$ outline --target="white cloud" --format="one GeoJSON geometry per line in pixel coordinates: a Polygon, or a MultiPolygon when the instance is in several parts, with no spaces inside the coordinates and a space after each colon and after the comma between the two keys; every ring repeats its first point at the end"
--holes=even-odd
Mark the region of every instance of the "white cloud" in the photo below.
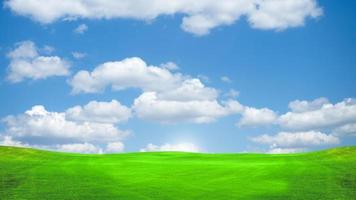
{"type": "Polygon", "coordinates": [[[324,98],[319,98],[312,101],[306,101],[296,100],[289,103],[289,107],[291,111],[288,112],[279,116],[273,111],[267,108],[261,109],[246,107],[238,124],[240,126],[277,125],[284,130],[305,131],[316,130],[331,131],[337,135],[353,135],[354,129],[354,124],[356,124],[356,103],[355,99],[349,98],[335,104],[330,103],[328,99],[324,98]]]}
{"type": "Polygon", "coordinates": [[[124,149],[124,144],[121,142],[110,142],[112,143],[108,143],[105,150],[106,153],[113,153],[122,152],[124,149]]]}
{"type": "Polygon", "coordinates": [[[84,142],[86,143],[78,143],[66,144],[50,146],[45,147],[45,149],[53,150],[57,151],[66,152],[78,153],[95,154],[111,153],[115,153],[122,152],[124,149],[124,144],[121,142],[112,142],[108,143],[104,149],[96,145],[90,143],[84,142]]]}
{"type": "MultiPolygon", "coordinates": [[[[252,141],[262,144],[266,144],[270,145],[269,153],[283,153],[304,151],[313,146],[328,145],[338,144],[340,142],[338,136],[352,136],[356,135],[356,100],[349,98],[335,104],[330,103],[328,99],[324,98],[319,98],[312,101],[305,101],[297,100],[289,103],[289,107],[291,111],[277,117],[276,114],[268,120],[261,124],[255,123],[250,123],[257,125],[272,124],[277,125],[282,129],[294,130],[292,131],[282,131],[275,135],[263,135],[253,138],[252,141]],[[328,134],[322,132],[332,133],[328,134]]],[[[258,114],[252,114],[255,112],[251,112],[251,120],[246,121],[255,121],[252,119],[258,119],[258,114]]],[[[239,125],[244,124],[245,111],[239,125]]],[[[252,110],[257,111],[253,107],[252,110]]]]}
{"type": "Polygon", "coordinates": [[[41,149],[53,151],[65,152],[76,153],[93,154],[114,153],[122,152],[124,149],[124,145],[122,142],[118,141],[114,142],[110,142],[106,144],[105,148],[103,148],[98,145],[86,142],[82,143],[57,144],[44,145],[42,144],[32,144],[24,143],[20,141],[16,140],[14,140],[12,136],[4,135],[0,141],[0,146],[1,146],[23,147],[41,149]]]}
{"type": "Polygon", "coordinates": [[[128,107],[121,105],[117,100],[113,100],[110,102],[102,102],[92,101],[84,106],[77,106],[67,109],[66,113],[66,118],[75,121],[83,121],[81,122],[87,121],[101,123],[112,123],[114,124],[123,121],[127,121],[131,116],[131,111],[128,107]]]}
{"type": "Polygon", "coordinates": [[[48,150],[64,152],[76,153],[93,154],[117,153],[124,151],[125,145],[121,142],[110,142],[106,144],[105,148],[100,147],[100,146],[85,142],[83,143],[77,143],[65,144],[46,146],[34,146],[35,148],[39,148],[48,150]]]}
{"type": "Polygon", "coordinates": [[[199,123],[206,123],[214,121],[218,118],[229,114],[241,112],[242,106],[238,102],[234,101],[228,101],[225,106],[220,104],[215,100],[193,100],[185,101],[167,100],[159,98],[155,92],[145,92],[134,101],[133,109],[136,114],[139,118],[166,123],[188,122],[199,123]]]}
{"type": "Polygon", "coordinates": [[[242,115],[242,117],[238,123],[238,126],[254,126],[269,125],[275,123],[275,122],[277,118],[277,114],[273,111],[267,108],[265,108],[259,109],[251,107],[246,107],[243,112],[242,115]]]}
{"type": "Polygon", "coordinates": [[[349,135],[354,136],[356,136],[356,123],[351,123],[349,124],[348,124],[338,127],[333,130],[333,133],[336,135],[345,136],[349,135]]]}
{"type": "Polygon", "coordinates": [[[307,149],[301,148],[271,148],[271,149],[267,151],[267,153],[274,154],[281,154],[296,153],[303,152],[307,149]]]}
{"type": "Polygon", "coordinates": [[[65,152],[77,153],[92,154],[116,153],[123,152],[124,148],[124,144],[122,142],[116,141],[118,142],[111,142],[106,144],[105,148],[100,147],[100,146],[85,142],[86,143],[78,143],[62,144],[58,145],[42,146],[37,146],[37,148],[39,148],[56,151],[65,152]]]}
{"type": "Polygon", "coordinates": [[[225,76],[222,76],[220,79],[221,81],[227,83],[231,83],[232,81],[229,77],[225,76]]]}
{"type": "Polygon", "coordinates": [[[57,56],[40,56],[38,53],[38,49],[32,41],[25,41],[17,44],[15,49],[7,54],[7,57],[10,58],[10,63],[8,67],[8,74],[7,79],[13,83],[20,82],[27,78],[36,80],[39,79],[43,79],[47,78],[51,76],[64,76],[69,75],[70,64],[66,61],[57,56]]]}
{"type": "Polygon", "coordinates": [[[64,112],[53,112],[47,111],[42,105],[34,106],[24,113],[16,116],[11,115],[4,118],[5,127],[4,138],[0,141],[0,145],[17,146],[21,146],[37,148],[57,151],[87,153],[112,153],[124,151],[124,145],[121,141],[131,132],[119,130],[115,124],[127,120],[131,115],[130,109],[122,105],[114,99],[110,102],[102,102],[92,101],[83,106],[76,106],[68,109],[64,112]],[[102,148],[103,144],[107,147],[102,148]]]}
{"type": "Polygon", "coordinates": [[[95,154],[99,154],[103,153],[102,149],[101,148],[89,143],[72,143],[74,144],[69,144],[57,145],[55,148],[56,151],[67,152],[78,153],[95,154]]]}
{"type": "Polygon", "coordinates": [[[198,101],[202,100],[207,100],[211,101],[216,99],[218,96],[218,91],[213,88],[206,87],[199,79],[188,79],[183,81],[180,85],[177,85],[177,87],[170,90],[160,92],[158,95],[160,99],[167,100],[188,101],[196,100],[198,101]]]}
{"type": "Polygon", "coordinates": [[[79,72],[68,82],[72,87],[72,93],[86,92],[89,93],[102,91],[109,86],[115,90],[121,90],[129,88],[139,88],[144,92],[134,100],[133,110],[138,117],[148,120],[166,123],[188,122],[199,123],[205,123],[214,121],[218,118],[227,115],[241,112],[242,106],[236,101],[230,100],[226,102],[218,102],[219,93],[216,89],[205,86],[198,78],[194,78],[178,73],[173,73],[165,68],[147,65],[142,59],[134,57],[125,59],[117,62],[108,62],[98,66],[92,72],[84,71],[79,72]]]}
{"type": "MultiPolygon", "coordinates": [[[[89,142],[89,141],[100,142],[110,142],[120,140],[124,137],[129,134],[129,132],[120,130],[112,123],[108,123],[118,120],[109,115],[109,119],[105,123],[97,122],[98,121],[106,121],[102,119],[106,116],[101,113],[85,113],[86,121],[76,121],[68,119],[65,112],[48,112],[43,106],[39,105],[33,107],[22,114],[15,116],[10,115],[4,118],[3,120],[6,126],[6,134],[16,138],[37,138],[48,139],[52,141],[55,140],[65,140],[89,142]],[[90,114],[93,114],[93,119],[90,119],[90,114]]],[[[87,112],[84,107],[85,112],[87,112]]]]}
{"type": "Polygon", "coordinates": [[[28,145],[21,142],[22,141],[18,141],[14,140],[11,136],[4,136],[2,140],[0,140],[0,146],[7,146],[22,147],[28,147],[28,145]]]}
{"type": "Polygon", "coordinates": [[[258,143],[263,144],[270,145],[271,148],[301,148],[313,146],[338,144],[339,143],[339,139],[335,136],[326,134],[321,132],[313,131],[308,131],[306,132],[279,132],[278,134],[274,135],[263,135],[256,137],[252,138],[252,141],[258,143]]]}
{"type": "Polygon", "coordinates": [[[225,109],[225,113],[226,111],[227,115],[229,114],[233,114],[242,113],[244,108],[245,107],[238,102],[239,101],[231,100],[232,99],[225,101],[224,100],[223,105],[225,109]]]}
{"type": "Polygon", "coordinates": [[[152,152],[169,151],[173,151],[192,152],[200,152],[201,150],[200,148],[195,145],[191,143],[187,143],[169,144],[164,144],[160,146],[159,145],[155,145],[150,143],[144,148],[139,151],[144,152],[152,152]]]}
{"type": "Polygon", "coordinates": [[[264,29],[272,29],[283,30],[288,28],[293,27],[303,26],[305,22],[305,18],[316,18],[322,15],[323,13],[322,9],[317,5],[317,1],[313,0],[257,0],[257,8],[252,11],[248,17],[248,21],[253,28],[264,29]]]}
{"type": "Polygon", "coordinates": [[[84,71],[79,71],[69,82],[72,87],[72,93],[94,93],[102,91],[107,87],[110,86],[115,90],[119,90],[129,88],[140,88],[146,91],[159,91],[172,89],[182,82],[183,77],[179,73],[173,74],[168,70],[163,68],[147,65],[142,59],[135,57],[131,58],[127,58],[121,61],[113,62],[107,62],[95,68],[92,72],[84,71]]]}
{"type": "Polygon", "coordinates": [[[296,100],[289,103],[289,108],[290,108],[292,112],[298,113],[310,111],[318,110],[322,108],[324,104],[329,104],[329,100],[323,97],[321,97],[309,102],[310,101],[306,101],[296,100]]]}
{"type": "Polygon", "coordinates": [[[82,59],[82,58],[86,57],[86,53],[76,52],[72,52],[72,56],[76,59],[82,59]]]}
{"type": "Polygon", "coordinates": [[[316,18],[322,15],[322,10],[317,4],[317,0],[248,0],[223,0],[219,1],[209,0],[144,0],[124,0],[118,1],[112,0],[106,1],[94,0],[90,1],[82,0],[73,1],[69,0],[63,0],[59,2],[55,0],[34,0],[30,1],[18,0],[7,0],[3,5],[19,15],[27,16],[42,23],[51,23],[60,19],[73,19],[78,18],[101,19],[125,18],[150,21],[162,15],[168,15],[183,14],[183,18],[181,26],[183,30],[198,35],[204,35],[209,33],[213,29],[220,26],[233,24],[241,18],[245,17],[251,26],[258,29],[266,29],[283,30],[290,27],[296,27],[304,25],[306,18],[316,18]]]}
{"type": "Polygon", "coordinates": [[[88,26],[85,24],[80,24],[79,26],[74,29],[74,32],[78,34],[83,34],[84,33],[88,30],[88,26]]]}
{"type": "Polygon", "coordinates": [[[284,128],[295,130],[303,130],[320,129],[331,128],[347,124],[356,122],[356,101],[353,99],[346,99],[336,104],[327,103],[329,102],[326,100],[316,100],[312,102],[304,102],[292,103],[292,108],[295,112],[289,112],[280,116],[279,121],[280,126],[284,128]]]}
{"type": "Polygon", "coordinates": [[[8,53],[7,56],[12,59],[17,59],[24,58],[22,59],[29,58],[33,58],[38,57],[38,53],[37,48],[33,42],[31,41],[24,41],[16,44],[16,48],[8,53]]]}

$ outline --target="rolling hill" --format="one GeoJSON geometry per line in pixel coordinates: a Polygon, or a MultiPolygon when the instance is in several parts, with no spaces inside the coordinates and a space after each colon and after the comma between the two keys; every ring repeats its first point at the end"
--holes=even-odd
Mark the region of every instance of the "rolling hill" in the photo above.
{"type": "Polygon", "coordinates": [[[39,200],[43,199],[78,200],[118,199],[122,200],[159,199],[175,199],[179,200],[188,199],[202,200],[217,199],[326,199],[356,199],[356,147],[345,147],[309,153],[276,155],[268,154],[204,154],[171,152],[89,155],[52,152],[32,149],[9,147],[0,147],[0,200],[14,199],[39,200]]]}

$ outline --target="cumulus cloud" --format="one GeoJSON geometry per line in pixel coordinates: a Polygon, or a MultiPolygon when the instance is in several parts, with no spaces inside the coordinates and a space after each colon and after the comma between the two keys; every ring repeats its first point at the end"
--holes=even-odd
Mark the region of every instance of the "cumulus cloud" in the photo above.
{"type": "Polygon", "coordinates": [[[15,140],[10,136],[4,136],[0,141],[0,146],[6,146],[21,147],[28,147],[28,144],[25,144],[20,141],[15,140]]]}
{"type": "Polygon", "coordinates": [[[264,29],[270,29],[283,30],[290,27],[294,27],[303,26],[305,22],[305,18],[316,18],[322,15],[323,13],[322,9],[317,5],[317,1],[313,0],[257,0],[256,7],[251,13],[248,17],[248,21],[253,28],[264,29]]]}
{"type": "Polygon", "coordinates": [[[142,59],[135,57],[131,58],[127,58],[121,61],[113,62],[107,62],[96,67],[92,72],[84,71],[79,71],[69,82],[72,87],[72,93],[94,93],[102,91],[109,86],[115,90],[120,90],[128,88],[139,88],[146,91],[149,90],[157,91],[168,90],[177,86],[182,80],[182,75],[178,73],[172,74],[169,70],[160,67],[147,65],[142,59]]]}
{"type": "Polygon", "coordinates": [[[257,109],[258,108],[249,107],[245,107],[244,112],[243,110],[242,116],[239,122],[238,121],[238,126],[242,127],[245,126],[254,126],[269,125],[275,123],[275,122],[277,118],[277,114],[273,111],[267,108],[257,109]]]}
{"type": "Polygon", "coordinates": [[[196,100],[198,101],[203,100],[201,101],[206,100],[211,101],[217,99],[218,95],[218,94],[217,90],[213,88],[207,87],[198,79],[193,78],[195,79],[190,79],[184,80],[181,84],[176,86],[177,87],[166,91],[159,92],[158,96],[162,99],[167,100],[188,101],[196,100]]]}
{"type": "Polygon", "coordinates": [[[114,90],[122,90],[130,88],[137,88],[143,91],[141,95],[135,99],[132,108],[136,116],[142,119],[167,123],[187,122],[200,123],[205,123],[214,121],[220,117],[241,112],[243,107],[236,100],[228,100],[224,102],[218,102],[219,92],[215,89],[204,85],[198,78],[194,78],[180,73],[174,73],[168,70],[164,67],[151,66],[147,64],[140,58],[135,57],[131,58],[127,58],[121,61],[113,62],[108,62],[98,66],[92,72],[84,71],[79,72],[68,82],[72,87],[72,93],[91,93],[103,91],[106,87],[110,87],[114,90]]]}
{"type": "Polygon", "coordinates": [[[320,129],[331,128],[346,125],[344,124],[355,123],[356,121],[356,101],[349,98],[335,104],[330,103],[324,99],[318,99],[312,102],[301,101],[293,102],[290,104],[292,111],[284,114],[280,116],[278,124],[284,128],[295,130],[303,130],[320,129]]]}
{"type": "Polygon", "coordinates": [[[106,147],[104,148],[100,147],[100,146],[85,142],[86,143],[74,143],[57,145],[47,146],[43,146],[39,148],[50,150],[64,152],[78,153],[91,154],[95,154],[114,153],[118,153],[123,151],[124,149],[124,144],[121,142],[113,142],[107,143],[106,147]]]}
{"type": "Polygon", "coordinates": [[[169,151],[173,151],[192,152],[201,152],[201,149],[195,145],[191,143],[187,143],[169,144],[169,143],[161,145],[155,145],[150,143],[144,148],[139,151],[144,152],[152,152],[169,151]]]}
{"type": "Polygon", "coordinates": [[[94,0],[90,1],[80,0],[75,1],[67,0],[63,0],[59,2],[55,0],[34,0],[30,1],[20,0],[6,0],[3,4],[17,14],[30,17],[32,19],[44,23],[52,23],[60,19],[74,19],[78,18],[101,19],[125,18],[132,19],[150,21],[162,15],[168,15],[183,14],[183,17],[181,26],[183,30],[198,35],[203,35],[207,34],[216,27],[233,24],[241,18],[245,17],[252,28],[262,29],[283,30],[287,28],[303,26],[307,18],[316,18],[322,15],[323,13],[316,0],[252,0],[248,1],[242,0],[223,0],[219,1],[207,0],[169,0],[124,0],[118,1],[112,0],[106,1],[94,0]]]}
{"type": "Polygon", "coordinates": [[[111,142],[107,143],[105,147],[104,148],[98,145],[86,142],[82,143],[77,143],[55,144],[46,145],[40,144],[32,144],[24,143],[20,141],[16,140],[11,136],[5,135],[7,136],[2,137],[2,140],[0,136],[0,146],[4,146],[21,147],[31,148],[42,149],[52,151],[67,152],[74,153],[95,154],[114,153],[118,153],[123,151],[124,149],[124,145],[121,141],[111,142]]]}
{"type": "Polygon", "coordinates": [[[88,26],[85,24],[80,24],[79,26],[74,29],[74,32],[78,34],[83,34],[84,33],[88,30],[88,26]]]}
{"type": "Polygon", "coordinates": [[[278,134],[274,135],[269,135],[265,134],[257,137],[252,138],[252,141],[258,143],[263,144],[270,145],[271,148],[304,148],[312,146],[329,145],[338,144],[340,139],[335,136],[316,131],[308,131],[306,132],[279,132],[278,134]]]}
{"type": "Polygon", "coordinates": [[[354,124],[356,124],[356,103],[355,99],[349,98],[345,99],[342,101],[334,104],[329,102],[329,100],[325,98],[320,98],[310,101],[295,100],[289,103],[290,111],[279,116],[273,111],[266,108],[260,109],[248,107],[245,107],[242,117],[238,123],[239,126],[250,126],[273,125],[277,125],[284,130],[303,131],[315,130],[332,131],[336,134],[345,135],[349,134],[352,135],[355,131],[354,124]]]}
{"type": "Polygon", "coordinates": [[[154,92],[145,92],[137,98],[134,102],[133,109],[136,114],[139,118],[166,123],[188,122],[201,123],[206,123],[214,121],[218,118],[224,116],[235,113],[241,112],[242,106],[236,101],[230,100],[232,101],[225,102],[225,105],[221,105],[215,100],[191,100],[187,101],[167,100],[161,98],[154,92]]]}
{"type": "Polygon", "coordinates": [[[96,154],[103,153],[102,149],[92,144],[88,143],[75,143],[73,144],[69,144],[57,145],[55,149],[55,150],[63,152],[81,153],[94,154],[96,154]]]}
{"type": "Polygon", "coordinates": [[[67,119],[84,122],[87,121],[101,123],[112,123],[114,124],[119,122],[126,121],[131,117],[131,109],[121,104],[117,100],[113,100],[110,102],[102,102],[92,101],[84,106],[77,106],[67,109],[65,114],[67,119]]]}
{"type": "Polygon", "coordinates": [[[73,108],[68,109],[67,112],[51,112],[46,110],[44,106],[40,105],[34,106],[29,110],[22,114],[15,116],[11,115],[4,118],[3,121],[6,126],[5,134],[20,139],[28,139],[35,138],[44,141],[59,141],[98,142],[112,142],[120,140],[129,134],[129,132],[120,130],[116,127],[115,123],[128,118],[116,112],[122,111],[127,112],[118,102],[113,101],[109,103],[92,102],[82,108],[80,106],[79,113],[72,114],[73,108]],[[114,112],[110,114],[106,113],[108,107],[113,107],[114,112]],[[99,108],[95,111],[92,111],[93,108],[99,108]],[[67,113],[71,113],[69,118],[67,113]]]}
{"type": "Polygon", "coordinates": [[[41,79],[45,79],[51,76],[64,76],[69,75],[69,71],[70,65],[67,61],[57,56],[43,56],[39,55],[38,49],[35,44],[31,41],[25,41],[16,44],[16,48],[8,53],[7,56],[10,60],[10,63],[8,67],[8,73],[7,78],[9,81],[14,83],[23,81],[25,79],[35,79],[33,80],[41,79]]]}
{"type": "Polygon", "coordinates": [[[45,107],[41,105],[34,106],[25,112],[16,116],[12,115],[6,117],[2,119],[5,125],[5,130],[2,141],[0,139],[0,145],[30,147],[57,151],[87,153],[112,153],[124,151],[124,145],[121,141],[131,132],[120,130],[117,126],[118,123],[128,120],[131,115],[130,109],[122,105],[115,99],[110,102],[102,102],[92,101],[85,105],[72,107],[63,112],[53,112],[47,111],[45,107]]]}
{"type": "Polygon", "coordinates": [[[304,148],[272,148],[268,150],[267,153],[274,154],[281,154],[296,153],[303,152],[307,150],[304,148]]]}
{"type": "Polygon", "coordinates": [[[238,124],[243,126],[247,125],[251,126],[269,125],[267,124],[279,126],[277,127],[283,131],[275,135],[263,135],[253,138],[252,141],[262,144],[266,144],[270,145],[269,153],[283,153],[304,151],[313,146],[328,145],[338,144],[340,136],[352,136],[356,135],[356,101],[351,98],[345,99],[342,101],[334,104],[325,98],[318,98],[312,101],[296,100],[289,103],[290,111],[279,116],[269,109],[265,110],[245,107],[242,117],[238,124]]]}
{"type": "Polygon", "coordinates": [[[110,142],[112,143],[108,143],[105,150],[106,153],[113,153],[122,152],[124,149],[124,144],[121,142],[110,142]]]}
{"type": "Polygon", "coordinates": [[[318,98],[312,101],[308,101],[302,100],[304,101],[298,100],[296,100],[289,103],[289,108],[290,108],[292,112],[298,113],[310,111],[318,110],[322,108],[324,104],[329,104],[329,100],[323,97],[319,98],[318,98]]]}
{"type": "Polygon", "coordinates": [[[356,123],[349,123],[351,124],[346,124],[338,127],[333,130],[333,133],[336,135],[345,136],[349,135],[350,136],[356,136],[356,123]]]}

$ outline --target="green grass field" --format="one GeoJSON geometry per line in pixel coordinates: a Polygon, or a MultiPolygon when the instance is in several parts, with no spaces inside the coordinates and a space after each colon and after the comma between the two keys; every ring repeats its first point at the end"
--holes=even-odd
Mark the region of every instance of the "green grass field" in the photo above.
{"type": "Polygon", "coordinates": [[[346,147],[317,152],[298,154],[273,155],[265,154],[204,154],[165,152],[159,153],[136,153],[101,155],[87,155],[51,152],[29,149],[9,147],[0,147],[0,200],[10,199],[59,200],[99,200],[118,199],[122,200],[157,199],[192,199],[196,200],[221,199],[314,199],[356,199],[356,147],[346,147]]]}

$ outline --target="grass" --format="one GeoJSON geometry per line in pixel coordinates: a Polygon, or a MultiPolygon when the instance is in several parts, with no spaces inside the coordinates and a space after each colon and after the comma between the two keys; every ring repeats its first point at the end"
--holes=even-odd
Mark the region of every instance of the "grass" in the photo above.
{"type": "Polygon", "coordinates": [[[51,152],[31,149],[8,147],[0,147],[0,200],[14,199],[39,200],[45,199],[54,200],[100,200],[118,199],[122,200],[159,199],[175,199],[179,200],[190,199],[198,200],[221,199],[279,199],[283,200],[292,199],[319,199],[323,200],[334,199],[356,199],[356,147],[345,147],[310,153],[277,155],[261,154],[203,154],[168,152],[154,153],[136,153],[101,155],[87,155],[51,152]]]}

